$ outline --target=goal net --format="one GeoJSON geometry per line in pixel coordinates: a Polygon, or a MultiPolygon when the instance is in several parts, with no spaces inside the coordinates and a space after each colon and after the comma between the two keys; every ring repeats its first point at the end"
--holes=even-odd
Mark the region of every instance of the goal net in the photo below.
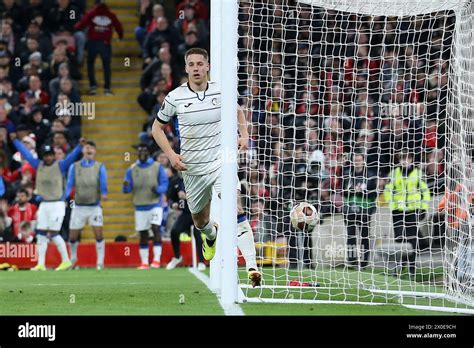
{"type": "Polygon", "coordinates": [[[239,160],[239,172],[247,211],[255,236],[258,260],[263,272],[263,285],[253,289],[241,272],[240,287],[248,301],[315,303],[401,304],[421,308],[474,313],[473,288],[474,273],[472,236],[474,129],[474,71],[473,2],[464,0],[239,0],[239,99],[249,122],[250,148],[239,160]],[[290,226],[289,211],[298,202],[308,202],[318,209],[321,220],[313,231],[298,231],[290,226]]]}

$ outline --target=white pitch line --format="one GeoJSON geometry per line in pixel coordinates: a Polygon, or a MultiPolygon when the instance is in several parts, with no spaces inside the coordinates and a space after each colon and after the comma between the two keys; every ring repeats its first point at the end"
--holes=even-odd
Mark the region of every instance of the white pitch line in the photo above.
{"type": "MultiPolygon", "coordinates": [[[[224,314],[230,316],[243,316],[245,315],[241,308],[238,304],[235,304],[225,305],[221,303],[220,295],[216,295],[218,299],[220,305],[224,311],[224,314]]],[[[212,293],[212,290],[210,284],[210,279],[206,275],[194,268],[189,268],[189,271],[208,287],[208,288],[212,293]]]]}

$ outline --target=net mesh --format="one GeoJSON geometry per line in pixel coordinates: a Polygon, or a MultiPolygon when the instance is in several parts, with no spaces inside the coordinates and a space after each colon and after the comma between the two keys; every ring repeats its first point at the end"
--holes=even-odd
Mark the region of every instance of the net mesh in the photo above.
{"type": "Polygon", "coordinates": [[[264,287],[251,289],[242,275],[241,286],[249,299],[272,301],[336,301],[370,303],[402,303],[438,307],[473,308],[472,221],[473,98],[474,71],[473,62],[473,14],[471,1],[346,1],[325,0],[311,1],[275,0],[266,2],[241,0],[239,7],[239,99],[249,122],[250,148],[239,160],[245,205],[255,236],[259,262],[263,269],[264,287]],[[313,231],[298,231],[291,227],[288,213],[297,202],[309,202],[315,206],[322,220],[313,231]]]}

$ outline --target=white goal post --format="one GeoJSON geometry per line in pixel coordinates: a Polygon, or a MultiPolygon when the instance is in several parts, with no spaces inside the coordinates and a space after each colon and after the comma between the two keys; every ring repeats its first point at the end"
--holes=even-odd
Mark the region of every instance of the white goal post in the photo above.
{"type": "MultiPolygon", "coordinates": [[[[317,303],[367,304],[372,305],[401,304],[414,308],[474,313],[473,219],[474,97],[474,3],[470,0],[222,0],[222,38],[211,50],[221,49],[221,66],[223,95],[237,94],[248,119],[251,143],[246,155],[238,157],[239,177],[243,188],[244,206],[255,234],[258,260],[263,272],[262,287],[251,288],[244,272],[239,268],[239,287],[248,302],[317,303]],[[289,210],[297,202],[309,202],[318,209],[324,220],[311,233],[297,232],[289,225],[289,210]],[[350,181],[356,177],[356,156],[365,162],[363,173],[374,176],[375,187],[371,192],[364,181],[355,192],[350,181]],[[238,26],[238,44],[231,33],[238,26]],[[405,187],[405,198],[400,198],[401,187],[405,187]]],[[[236,214],[223,199],[221,221],[233,226],[236,214]]],[[[233,284],[234,270],[221,272],[221,284],[233,284]]],[[[228,243],[227,251],[222,253],[223,265],[236,261],[228,243]]],[[[236,130],[234,115],[223,120],[223,129],[236,130]]],[[[227,177],[222,191],[230,197],[233,185],[227,177]]],[[[232,143],[223,143],[223,153],[232,153],[232,143]]],[[[228,299],[235,300],[237,295],[233,292],[228,299]]]]}

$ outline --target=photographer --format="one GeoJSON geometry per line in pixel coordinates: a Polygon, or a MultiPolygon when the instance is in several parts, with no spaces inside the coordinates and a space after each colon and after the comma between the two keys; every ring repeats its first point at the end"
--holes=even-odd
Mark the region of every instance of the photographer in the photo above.
{"type": "Polygon", "coordinates": [[[366,162],[364,155],[360,153],[356,153],[353,157],[353,161],[350,165],[343,173],[343,211],[344,221],[347,231],[347,261],[349,266],[365,268],[368,264],[370,250],[369,239],[369,232],[372,216],[376,210],[377,188],[377,177],[376,172],[368,168],[366,162]],[[361,244],[361,251],[362,260],[358,260],[356,232],[360,232],[361,244]]]}

